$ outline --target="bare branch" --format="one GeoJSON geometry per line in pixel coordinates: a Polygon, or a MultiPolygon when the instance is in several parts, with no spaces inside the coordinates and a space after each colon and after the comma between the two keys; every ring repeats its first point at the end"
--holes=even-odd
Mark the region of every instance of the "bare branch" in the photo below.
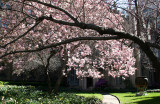
{"type": "Polygon", "coordinates": [[[160,49],[160,45],[154,43],[146,42],[149,46],[157,49],[160,49]]]}

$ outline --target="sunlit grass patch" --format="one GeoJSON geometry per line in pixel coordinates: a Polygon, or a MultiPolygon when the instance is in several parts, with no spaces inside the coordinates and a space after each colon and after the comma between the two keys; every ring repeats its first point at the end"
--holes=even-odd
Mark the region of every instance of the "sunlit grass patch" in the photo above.
{"type": "Polygon", "coordinates": [[[116,96],[120,99],[121,104],[160,104],[160,93],[158,92],[152,93],[148,93],[148,95],[142,96],[136,96],[136,93],[128,92],[124,93],[110,93],[116,96]]]}
{"type": "Polygon", "coordinates": [[[101,100],[103,99],[103,95],[102,94],[94,93],[77,93],[79,94],[75,94],[79,96],[89,97],[93,97],[97,98],[101,100]]]}

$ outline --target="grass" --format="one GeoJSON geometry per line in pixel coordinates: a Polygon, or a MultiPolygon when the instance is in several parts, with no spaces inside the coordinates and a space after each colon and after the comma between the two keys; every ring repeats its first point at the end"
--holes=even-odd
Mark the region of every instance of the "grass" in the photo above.
{"type": "Polygon", "coordinates": [[[136,96],[136,93],[128,92],[124,93],[110,93],[113,95],[117,96],[120,100],[121,104],[160,104],[160,93],[156,92],[152,93],[148,93],[148,95],[144,96],[136,96]]]}
{"type": "Polygon", "coordinates": [[[75,94],[79,96],[89,97],[93,97],[97,98],[101,100],[103,99],[103,95],[102,94],[94,93],[77,93],[79,94],[75,94]]]}
{"type": "Polygon", "coordinates": [[[71,93],[79,96],[88,97],[93,97],[97,98],[101,100],[103,99],[103,95],[98,92],[88,92],[80,90],[72,89],[70,89],[66,87],[61,87],[60,89],[60,93],[61,92],[71,93]]]}
{"type": "MultiPolygon", "coordinates": [[[[61,87],[62,91],[60,91],[59,95],[53,95],[55,94],[48,95],[47,90],[47,88],[43,86],[38,88],[37,86],[36,88],[33,86],[24,86],[10,85],[6,85],[7,83],[0,82],[0,104],[6,103],[7,104],[20,104],[18,103],[27,104],[50,104],[90,104],[101,104],[102,98],[103,100],[103,95],[98,93],[86,92],[79,91],[71,89],[71,90],[66,88],[62,89],[61,87]],[[44,88],[43,89],[43,90],[40,89],[44,88]],[[101,100],[98,100],[99,99],[101,100]]],[[[127,93],[121,92],[123,93],[118,92],[120,93],[109,93],[116,96],[120,99],[121,103],[122,104],[160,104],[160,93],[156,92],[148,93],[148,95],[144,96],[136,96],[136,93],[130,92],[125,92],[127,93]]]]}

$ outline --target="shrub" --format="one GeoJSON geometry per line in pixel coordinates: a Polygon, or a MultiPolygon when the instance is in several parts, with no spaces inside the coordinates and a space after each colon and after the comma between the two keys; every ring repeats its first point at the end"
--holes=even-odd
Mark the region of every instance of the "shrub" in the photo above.
{"type": "Polygon", "coordinates": [[[102,103],[101,100],[100,100],[96,98],[87,98],[80,96],[78,96],[72,93],[64,93],[66,92],[61,93],[58,95],[54,95],[53,93],[50,95],[46,92],[39,90],[38,91],[35,87],[29,86],[15,86],[17,85],[11,86],[5,85],[0,87],[0,103],[13,104],[45,104],[100,104],[102,103]]]}

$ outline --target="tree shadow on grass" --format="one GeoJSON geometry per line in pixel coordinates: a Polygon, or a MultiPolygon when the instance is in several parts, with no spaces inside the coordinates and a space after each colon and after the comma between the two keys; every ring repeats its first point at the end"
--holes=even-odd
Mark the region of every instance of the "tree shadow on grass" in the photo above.
{"type": "Polygon", "coordinates": [[[138,99],[142,99],[144,100],[134,102],[132,103],[141,104],[160,104],[160,96],[156,97],[149,97],[141,98],[137,98],[134,100],[138,99]]]}
{"type": "Polygon", "coordinates": [[[129,95],[127,96],[123,96],[126,97],[138,97],[135,95],[129,95]]]}

